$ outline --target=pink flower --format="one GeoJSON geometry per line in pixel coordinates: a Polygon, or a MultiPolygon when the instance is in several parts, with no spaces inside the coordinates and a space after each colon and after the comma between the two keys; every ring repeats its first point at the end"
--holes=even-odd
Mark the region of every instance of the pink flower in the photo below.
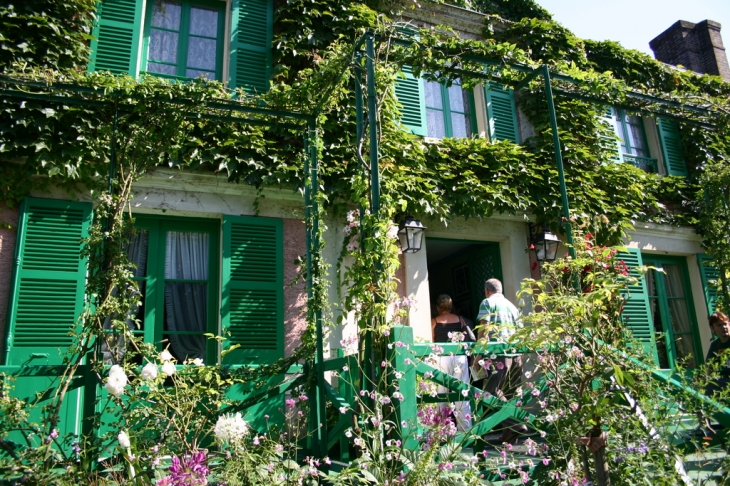
{"type": "Polygon", "coordinates": [[[498,370],[500,370],[504,369],[504,364],[502,362],[498,362],[497,365],[496,364],[498,370]]]}
{"type": "Polygon", "coordinates": [[[292,398],[288,398],[290,399],[286,399],[285,403],[287,407],[292,408],[295,406],[296,402],[296,400],[292,398]]]}

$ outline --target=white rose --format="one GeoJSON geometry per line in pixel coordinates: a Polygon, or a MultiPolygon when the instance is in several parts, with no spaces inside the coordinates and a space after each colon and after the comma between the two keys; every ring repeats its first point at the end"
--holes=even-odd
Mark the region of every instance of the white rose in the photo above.
{"type": "Polygon", "coordinates": [[[160,359],[163,361],[171,361],[173,360],[173,356],[171,354],[168,350],[163,350],[160,354],[160,359]]]}
{"type": "Polygon", "coordinates": [[[166,361],[162,366],[162,372],[168,376],[172,376],[176,371],[176,367],[172,362],[168,361],[166,361]]]}
{"type": "Polygon", "coordinates": [[[155,379],[158,375],[158,368],[155,363],[149,362],[143,368],[140,375],[143,380],[151,381],[155,379]]]}
{"type": "Polygon", "coordinates": [[[129,448],[131,445],[130,439],[126,432],[125,431],[121,431],[118,435],[118,441],[120,446],[124,448],[129,448]]]}
{"type": "Polygon", "coordinates": [[[203,360],[200,358],[195,358],[190,362],[196,366],[203,366],[204,364],[203,360]]]}
{"type": "Polygon", "coordinates": [[[128,379],[123,368],[118,365],[113,365],[110,369],[105,387],[109,393],[116,397],[120,396],[124,393],[124,389],[127,384],[128,379]]]}

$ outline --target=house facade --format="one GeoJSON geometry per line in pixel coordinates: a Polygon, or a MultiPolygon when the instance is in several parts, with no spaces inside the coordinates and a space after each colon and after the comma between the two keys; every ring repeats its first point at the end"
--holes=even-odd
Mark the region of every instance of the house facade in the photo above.
{"type": "MultiPolygon", "coordinates": [[[[161,349],[168,349],[179,362],[197,358],[208,364],[262,364],[293,354],[306,327],[307,292],[303,281],[296,282],[302,256],[306,254],[305,199],[294,187],[265,187],[261,191],[211,171],[184,171],[159,167],[134,184],[131,208],[138,231],[128,250],[140,295],[134,332],[161,349]],[[220,345],[204,336],[224,334],[239,348],[222,358],[220,345]]],[[[276,66],[272,53],[277,8],[271,0],[103,0],[94,29],[88,70],[158,77],[182,82],[202,76],[254,95],[266,92],[276,66]]],[[[0,329],[5,337],[2,347],[3,365],[63,364],[63,349],[72,343],[68,334],[85,304],[84,285],[87,273],[79,242],[87,234],[94,206],[90,195],[69,195],[61,187],[32,191],[18,208],[2,207],[1,220],[14,228],[0,227],[0,329]]],[[[447,224],[439,218],[419,215],[427,229],[422,250],[401,255],[399,293],[413,301],[407,320],[417,338],[431,342],[432,305],[439,294],[450,294],[463,315],[474,320],[486,278],[498,278],[504,282],[505,295],[515,302],[522,279],[540,277],[527,223],[540,217],[535,210],[512,214],[503,213],[477,218],[453,214],[447,224]]],[[[631,293],[625,316],[636,337],[645,342],[662,369],[684,363],[691,367],[702,363],[712,338],[706,321],[715,308],[711,284],[718,270],[708,265],[701,238],[693,228],[637,221],[626,242],[625,260],[631,267],[652,266],[631,293]]],[[[406,65],[392,89],[401,106],[402,129],[414,135],[414,143],[437,147],[447,138],[481,138],[491,143],[527,144],[537,131],[520,106],[520,92],[492,80],[465,89],[458,82],[448,85],[415,76],[406,65]]],[[[615,153],[605,164],[631,164],[648,173],[677,177],[689,177],[678,123],[670,118],[641,115],[617,105],[604,107],[603,124],[614,132],[615,153]]],[[[448,23],[464,38],[483,41],[487,15],[447,5],[426,4],[422,9],[406,12],[393,20],[414,28],[430,28],[448,23]]],[[[345,235],[346,219],[335,212],[326,219],[324,260],[337,262],[345,235]]],[[[346,322],[330,331],[329,349],[339,348],[344,338],[356,334],[355,324],[346,322]]],[[[331,273],[330,303],[339,314],[335,280],[331,273]]]]}

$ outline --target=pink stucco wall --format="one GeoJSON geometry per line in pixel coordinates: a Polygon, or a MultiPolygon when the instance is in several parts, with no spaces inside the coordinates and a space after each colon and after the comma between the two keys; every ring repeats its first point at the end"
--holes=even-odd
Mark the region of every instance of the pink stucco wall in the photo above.
{"type": "Polygon", "coordinates": [[[306,254],[306,235],[304,222],[300,220],[284,219],[284,279],[285,285],[284,302],[285,335],[284,340],[286,356],[290,356],[300,343],[302,334],[306,328],[306,282],[302,279],[294,286],[290,286],[299,273],[299,266],[295,264],[297,258],[306,254]]]}
{"type": "Polygon", "coordinates": [[[4,224],[0,224],[0,356],[4,355],[6,320],[7,308],[12,270],[12,264],[15,250],[16,230],[18,219],[18,212],[17,208],[10,208],[0,203],[0,223],[6,223],[12,225],[12,229],[6,228],[4,224]]]}

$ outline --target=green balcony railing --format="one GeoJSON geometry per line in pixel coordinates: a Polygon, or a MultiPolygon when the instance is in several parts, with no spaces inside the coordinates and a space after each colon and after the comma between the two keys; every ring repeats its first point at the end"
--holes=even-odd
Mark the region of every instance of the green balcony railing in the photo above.
{"type": "Polygon", "coordinates": [[[629,163],[647,172],[654,173],[658,173],[658,166],[657,159],[651,158],[628,154],[623,153],[622,156],[624,162],[629,163]]]}

